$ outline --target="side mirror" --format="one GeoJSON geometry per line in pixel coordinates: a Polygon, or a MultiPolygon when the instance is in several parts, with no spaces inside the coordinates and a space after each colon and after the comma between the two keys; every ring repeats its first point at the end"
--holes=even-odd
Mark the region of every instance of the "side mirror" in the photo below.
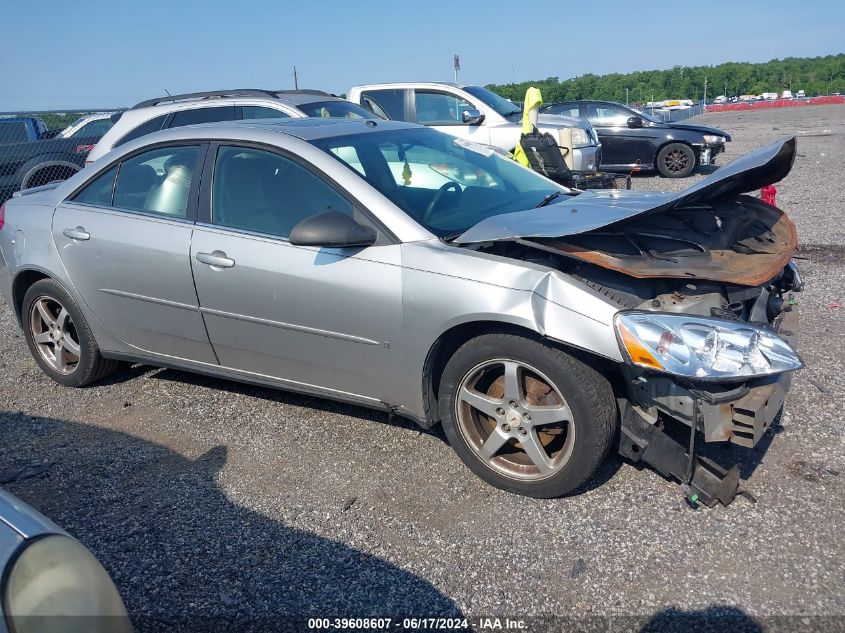
{"type": "Polygon", "coordinates": [[[331,211],[307,218],[298,223],[292,230],[289,237],[289,241],[292,245],[342,248],[347,247],[360,247],[372,245],[377,238],[377,233],[373,228],[359,224],[349,216],[335,211],[331,211]]]}
{"type": "Polygon", "coordinates": [[[463,123],[474,126],[479,125],[483,122],[484,116],[479,110],[475,109],[467,109],[462,112],[462,119],[463,123]]]}
{"type": "Polygon", "coordinates": [[[643,121],[641,117],[637,116],[633,116],[627,119],[627,126],[630,128],[639,128],[643,127],[643,121]]]}

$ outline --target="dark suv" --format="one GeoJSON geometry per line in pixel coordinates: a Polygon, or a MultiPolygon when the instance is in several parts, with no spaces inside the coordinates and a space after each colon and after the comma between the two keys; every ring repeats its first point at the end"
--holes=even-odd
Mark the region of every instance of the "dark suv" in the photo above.
{"type": "Polygon", "coordinates": [[[581,100],[550,104],[542,109],[542,113],[586,118],[594,127],[602,144],[601,170],[627,172],[637,167],[646,170],[656,169],[662,176],[677,178],[689,176],[697,166],[712,164],[718,154],[724,151],[726,142],[731,140],[730,135],[719,129],[683,123],[667,123],[627,106],[609,101],[581,100]]]}

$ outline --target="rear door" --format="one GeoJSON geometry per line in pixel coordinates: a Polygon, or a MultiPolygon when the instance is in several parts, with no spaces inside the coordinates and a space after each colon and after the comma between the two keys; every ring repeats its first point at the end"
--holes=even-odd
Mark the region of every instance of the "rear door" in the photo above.
{"type": "Polygon", "coordinates": [[[210,339],[221,365],[287,381],[301,388],[316,387],[376,399],[391,399],[382,377],[398,359],[390,347],[401,343],[401,282],[400,247],[383,234],[374,245],[364,248],[317,248],[291,245],[287,238],[292,228],[304,218],[331,210],[348,214],[379,229],[366,214],[325,176],[304,163],[271,147],[230,145],[212,146],[214,165],[206,168],[203,180],[200,215],[191,246],[191,258],[200,306],[210,339]]]}
{"type": "Polygon", "coordinates": [[[199,311],[189,259],[199,173],[208,146],[201,143],[167,145],[133,154],[106,170],[57,207],[52,226],[54,240],[69,276],[82,299],[101,322],[116,338],[143,351],[208,363],[216,363],[199,311]]]}

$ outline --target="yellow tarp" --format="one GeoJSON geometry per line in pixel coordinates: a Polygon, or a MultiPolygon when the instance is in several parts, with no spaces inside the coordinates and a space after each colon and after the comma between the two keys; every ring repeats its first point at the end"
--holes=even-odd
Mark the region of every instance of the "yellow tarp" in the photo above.
{"type": "MultiPolygon", "coordinates": [[[[533,130],[533,126],[529,118],[529,113],[531,109],[540,107],[543,103],[541,92],[538,88],[530,87],[526,92],[523,109],[522,126],[522,134],[530,134],[533,130]]],[[[513,156],[515,160],[524,166],[529,166],[529,162],[519,142],[514,150],[513,156]]]]}

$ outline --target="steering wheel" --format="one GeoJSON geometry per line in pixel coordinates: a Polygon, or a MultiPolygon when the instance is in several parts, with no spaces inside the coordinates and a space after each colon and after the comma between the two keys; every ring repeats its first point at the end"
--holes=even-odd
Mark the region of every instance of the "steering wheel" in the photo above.
{"type": "Polygon", "coordinates": [[[449,181],[440,187],[426,208],[422,218],[422,222],[427,222],[431,214],[437,207],[444,194],[450,189],[453,189],[460,195],[462,191],[458,183],[454,181],[449,181]]]}

